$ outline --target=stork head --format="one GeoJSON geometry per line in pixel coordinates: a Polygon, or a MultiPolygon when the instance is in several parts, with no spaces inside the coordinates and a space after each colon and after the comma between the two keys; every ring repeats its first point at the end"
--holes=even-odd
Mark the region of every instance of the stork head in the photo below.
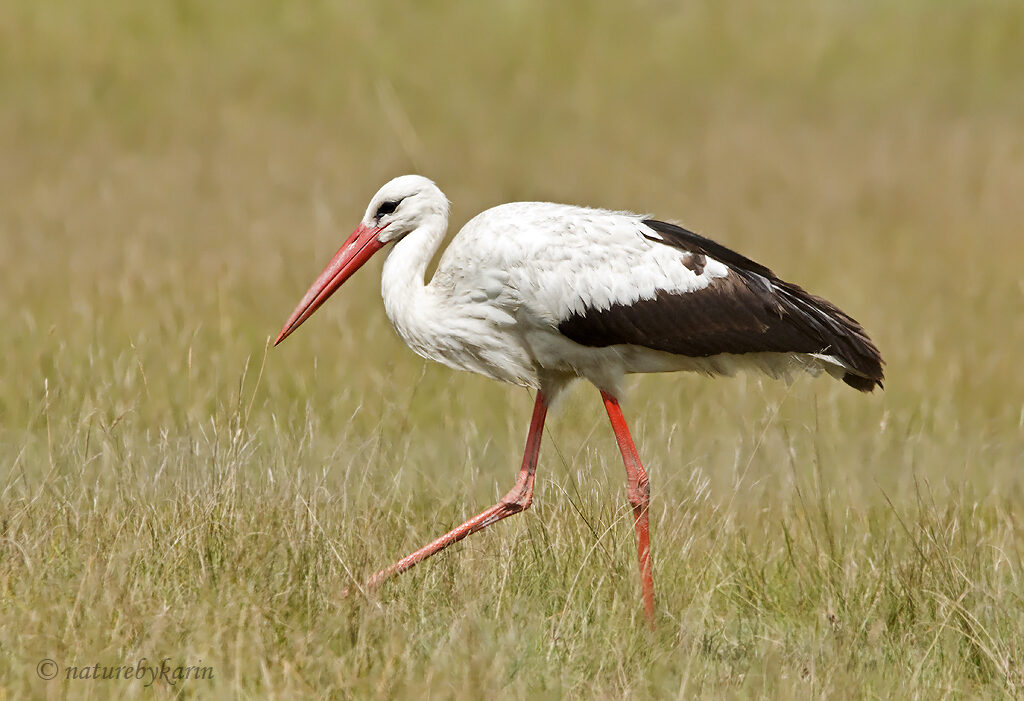
{"type": "Polygon", "coordinates": [[[398,240],[432,219],[440,218],[446,223],[448,214],[448,200],[432,181],[419,175],[404,175],[389,181],[372,198],[360,224],[344,243],[311,286],[282,329],[274,344],[279,344],[310,316],[360,267],[385,245],[398,240]]]}
{"type": "Polygon", "coordinates": [[[361,226],[371,229],[375,228],[379,229],[378,238],[383,244],[397,240],[422,225],[426,220],[440,215],[447,219],[449,204],[447,198],[431,180],[419,175],[404,175],[393,179],[384,185],[372,198],[365,212],[361,226]]]}

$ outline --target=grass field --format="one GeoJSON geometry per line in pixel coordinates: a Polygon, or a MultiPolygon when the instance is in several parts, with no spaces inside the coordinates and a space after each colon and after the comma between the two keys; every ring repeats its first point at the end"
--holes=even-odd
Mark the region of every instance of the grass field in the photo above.
{"type": "Polygon", "coordinates": [[[0,0],[0,461],[0,699],[205,697],[550,698],[736,697],[1009,698],[1024,696],[1024,8],[1019,2],[695,2],[675,11],[669,3],[409,3],[0,0]],[[842,306],[870,330],[887,360],[886,391],[867,397],[825,379],[801,378],[789,386],[752,376],[722,380],[680,375],[635,378],[624,405],[653,482],[652,531],[659,629],[644,627],[623,468],[594,389],[578,386],[547,425],[534,508],[460,544],[367,597],[340,598],[342,590],[495,501],[515,479],[532,401],[528,392],[425,363],[402,346],[384,319],[376,260],[283,347],[266,345],[382,182],[405,171],[432,176],[453,201],[453,230],[485,206],[516,199],[549,199],[656,213],[716,238],[842,306]],[[140,664],[211,667],[213,679],[69,680],[67,670],[140,664]]]}

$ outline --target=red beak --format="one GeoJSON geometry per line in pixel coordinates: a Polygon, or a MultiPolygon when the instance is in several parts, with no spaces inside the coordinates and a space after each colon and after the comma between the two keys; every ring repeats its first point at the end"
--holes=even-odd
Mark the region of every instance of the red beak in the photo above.
{"type": "Polygon", "coordinates": [[[377,236],[385,227],[368,227],[361,224],[344,243],[309,289],[284,326],[274,343],[275,347],[294,331],[307,319],[361,266],[384,245],[377,236]]]}

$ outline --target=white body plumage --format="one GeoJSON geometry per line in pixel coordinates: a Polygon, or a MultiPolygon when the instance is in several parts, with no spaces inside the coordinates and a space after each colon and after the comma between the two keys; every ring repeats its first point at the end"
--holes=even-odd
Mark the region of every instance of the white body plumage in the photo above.
{"type": "MultiPolygon", "coordinates": [[[[559,324],[571,316],[629,306],[640,300],[654,300],[659,292],[678,296],[704,291],[714,280],[737,274],[721,262],[708,256],[698,271],[690,263],[695,254],[661,243],[662,236],[646,224],[642,215],[540,202],[520,202],[501,205],[484,211],[468,222],[447,247],[430,282],[424,283],[425,270],[446,232],[448,204],[434,184],[426,181],[438,201],[420,226],[396,242],[383,267],[382,293],[388,318],[401,338],[421,357],[500,380],[541,389],[552,397],[574,378],[583,377],[601,388],[617,394],[624,374],[684,370],[726,375],[745,368],[757,369],[777,377],[797,368],[816,373],[824,369],[839,377],[850,369],[840,358],[827,353],[752,352],[686,356],[621,342],[600,347],[578,344],[559,331],[559,324]]],[[[700,327],[673,331],[700,335],[700,327]]]]}

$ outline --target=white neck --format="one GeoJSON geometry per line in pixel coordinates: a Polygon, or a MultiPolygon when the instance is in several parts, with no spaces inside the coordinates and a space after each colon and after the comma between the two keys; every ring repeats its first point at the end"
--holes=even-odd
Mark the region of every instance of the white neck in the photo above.
{"type": "Polygon", "coordinates": [[[422,224],[395,243],[384,263],[381,278],[382,292],[386,313],[396,331],[413,350],[424,357],[436,359],[428,341],[434,336],[432,329],[439,320],[425,283],[425,276],[427,265],[436,252],[447,229],[447,216],[440,213],[432,213],[424,219],[422,224]]]}

